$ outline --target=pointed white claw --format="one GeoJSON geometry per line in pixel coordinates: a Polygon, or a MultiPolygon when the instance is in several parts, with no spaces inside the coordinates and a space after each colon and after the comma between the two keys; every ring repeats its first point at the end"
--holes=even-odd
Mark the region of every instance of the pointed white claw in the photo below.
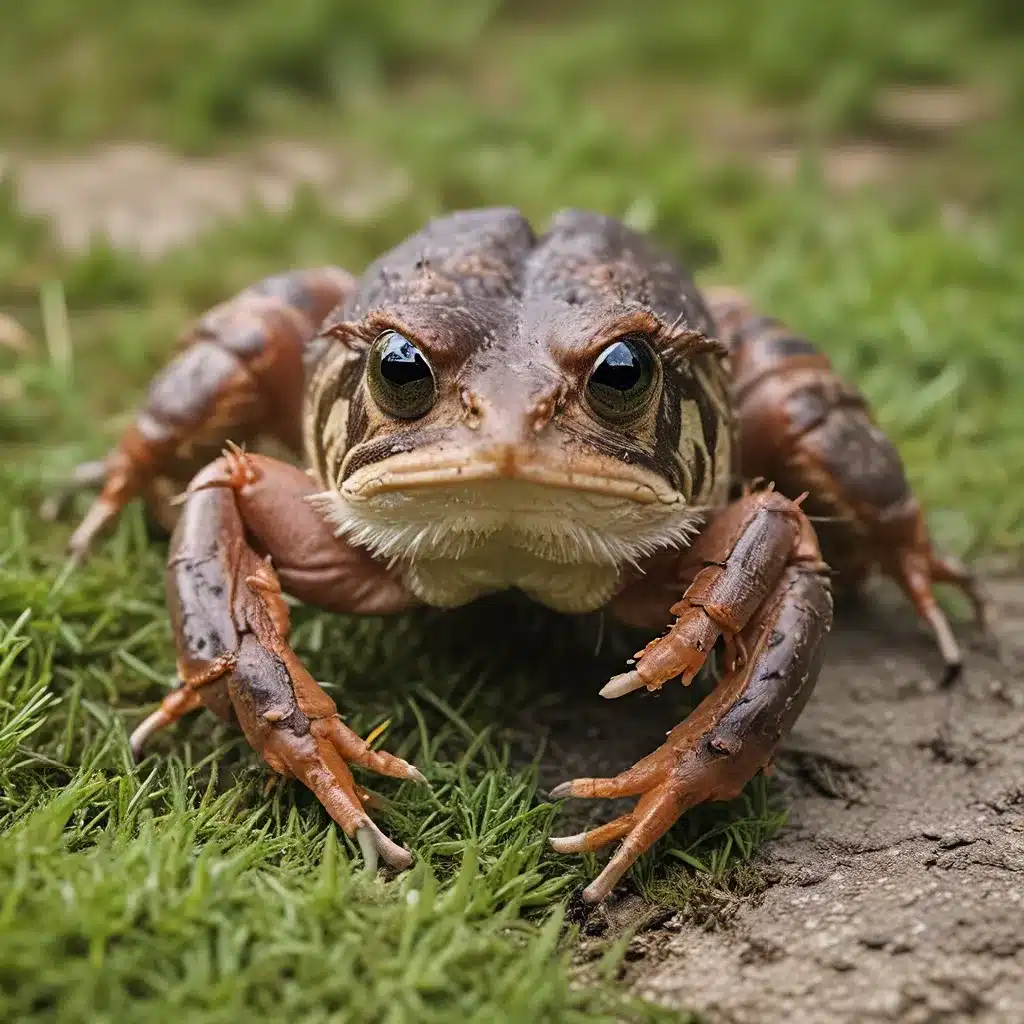
{"type": "Polygon", "coordinates": [[[135,762],[141,761],[144,747],[151,736],[169,724],[170,720],[162,707],[147,716],[145,720],[136,727],[131,734],[129,740],[130,749],[135,762]]]}
{"type": "Polygon", "coordinates": [[[411,853],[393,841],[382,832],[372,820],[368,820],[366,827],[357,830],[360,845],[363,849],[363,841],[361,833],[365,831],[370,833],[376,852],[392,867],[399,870],[404,870],[412,864],[413,858],[411,853]]]}
{"type": "Polygon", "coordinates": [[[635,669],[612,677],[599,692],[601,696],[610,699],[619,697],[645,686],[646,684],[635,669]]]}
{"type": "Polygon", "coordinates": [[[373,830],[368,827],[361,827],[357,829],[356,837],[364,858],[365,865],[369,873],[375,873],[378,866],[378,851],[373,830]]]}
{"type": "Polygon", "coordinates": [[[551,837],[549,841],[551,846],[555,852],[563,854],[579,852],[582,851],[587,834],[585,832],[569,836],[561,837],[551,837]]]}

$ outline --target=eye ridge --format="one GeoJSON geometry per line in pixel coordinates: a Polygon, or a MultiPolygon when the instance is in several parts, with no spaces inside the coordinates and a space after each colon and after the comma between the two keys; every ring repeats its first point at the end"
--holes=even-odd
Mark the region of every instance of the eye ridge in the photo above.
{"type": "Polygon", "coordinates": [[[413,419],[424,415],[436,402],[437,389],[433,371],[425,355],[408,337],[393,329],[382,332],[373,343],[368,368],[367,380],[371,395],[382,411],[391,416],[402,419],[413,419]]]}
{"type": "Polygon", "coordinates": [[[641,412],[648,404],[657,380],[656,358],[646,338],[638,334],[626,334],[616,339],[604,348],[595,361],[586,384],[586,394],[592,409],[603,419],[620,421],[631,418],[641,412]]]}

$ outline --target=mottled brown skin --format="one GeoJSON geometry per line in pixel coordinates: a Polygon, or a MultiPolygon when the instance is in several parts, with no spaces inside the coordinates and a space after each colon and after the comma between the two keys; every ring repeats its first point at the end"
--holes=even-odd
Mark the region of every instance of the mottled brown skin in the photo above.
{"type": "Polygon", "coordinates": [[[637,858],[695,803],[733,797],[770,759],[813,691],[833,614],[829,573],[804,508],[842,513],[849,525],[839,569],[856,583],[876,564],[899,578],[932,623],[931,581],[970,579],[934,555],[894,451],[869,420],[865,405],[808,344],[751,315],[731,293],[713,299],[718,324],[691,280],[649,241],[608,217],[566,210],[539,239],[518,211],[496,208],[441,217],[369,267],[358,282],[333,268],[281,276],[243,293],[203,319],[182,354],[157,378],[145,408],[113,454],[77,477],[104,489],[70,544],[81,555],[132,497],[154,498],[158,479],[185,485],[200,453],[228,443],[228,450],[191,479],[172,541],[166,580],[182,685],[132,735],[136,754],[151,734],[201,704],[237,722],[273,770],[301,779],[367,855],[403,867],[411,856],[376,829],[349,764],[404,778],[422,778],[412,765],[372,749],[349,730],[288,645],[288,613],[281,592],[339,613],[382,614],[424,603],[456,606],[489,591],[515,586],[561,612],[601,607],[631,625],[662,633],[601,691],[607,698],[694,677],[718,641],[725,645],[725,673],[714,690],[654,753],[612,779],[579,779],[556,788],[552,796],[639,797],[633,812],[588,833],[551,841],[558,851],[581,851],[624,840],[584,897],[601,901],[637,858]],[[410,415],[397,412],[379,384],[385,341],[409,342],[429,367],[429,404],[410,415]],[[596,366],[622,341],[649,354],[650,368],[626,413],[610,413],[595,397],[596,366]],[[302,434],[308,472],[232,444],[271,434],[293,449],[302,434]],[[775,481],[729,501],[741,473],[775,481]]]}

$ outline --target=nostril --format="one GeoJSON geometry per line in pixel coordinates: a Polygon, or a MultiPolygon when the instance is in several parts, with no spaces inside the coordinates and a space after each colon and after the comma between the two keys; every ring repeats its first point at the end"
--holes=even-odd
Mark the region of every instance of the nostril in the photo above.
{"type": "Polygon", "coordinates": [[[472,429],[475,429],[479,426],[483,413],[482,405],[479,398],[476,393],[466,388],[460,389],[460,399],[462,407],[464,423],[472,429]]]}
{"type": "Polygon", "coordinates": [[[539,433],[549,424],[556,414],[563,397],[563,386],[559,386],[536,401],[528,413],[528,422],[531,428],[535,433],[539,433]]]}

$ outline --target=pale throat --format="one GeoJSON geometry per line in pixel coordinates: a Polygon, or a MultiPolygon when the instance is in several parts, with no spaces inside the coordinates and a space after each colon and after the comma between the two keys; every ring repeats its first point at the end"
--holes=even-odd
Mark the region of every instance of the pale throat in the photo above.
{"type": "Polygon", "coordinates": [[[623,570],[658,550],[686,547],[703,524],[703,511],[689,507],[680,495],[678,502],[643,503],[625,498],[513,480],[496,480],[458,486],[420,487],[359,499],[332,489],[308,498],[333,525],[337,536],[391,565],[408,588],[423,602],[438,607],[460,606],[486,594],[515,588],[557,612],[578,613],[594,610],[607,603],[619,587],[623,570]]]}

